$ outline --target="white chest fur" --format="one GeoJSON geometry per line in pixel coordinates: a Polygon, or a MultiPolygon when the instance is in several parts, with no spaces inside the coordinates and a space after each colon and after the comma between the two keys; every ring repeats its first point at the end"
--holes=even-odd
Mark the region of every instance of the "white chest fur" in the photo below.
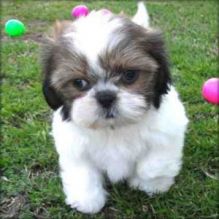
{"type": "Polygon", "coordinates": [[[115,182],[123,178],[126,178],[132,174],[136,162],[142,155],[146,153],[147,149],[147,146],[141,135],[141,133],[138,126],[131,126],[123,129],[106,130],[101,132],[94,133],[90,136],[90,140],[88,144],[87,151],[89,159],[94,163],[97,168],[106,172],[111,181],[115,182]]]}
{"type": "MultiPolygon", "coordinates": [[[[55,140],[57,152],[58,152],[60,156],[66,156],[73,160],[81,159],[86,160],[89,164],[94,166],[101,171],[106,172],[111,181],[115,182],[122,179],[122,178],[126,178],[132,174],[135,164],[136,160],[140,159],[141,156],[146,153],[147,149],[147,145],[142,134],[142,129],[141,124],[128,126],[123,128],[115,129],[93,130],[82,129],[75,126],[72,122],[68,122],[62,121],[61,116],[59,111],[54,114],[53,127],[53,135],[55,140]]],[[[146,133],[144,129],[144,131],[144,136],[146,133]]]]}
{"type": "Polygon", "coordinates": [[[110,180],[114,182],[124,178],[130,177],[132,174],[137,162],[140,163],[142,158],[151,160],[155,157],[158,161],[157,165],[160,165],[162,157],[169,156],[171,155],[173,159],[177,159],[181,158],[181,154],[186,126],[188,121],[183,107],[173,87],[170,92],[164,97],[162,105],[159,110],[149,110],[145,116],[140,122],[136,124],[114,129],[108,128],[93,130],[76,126],[72,121],[63,121],[61,116],[60,109],[54,113],[53,122],[53,135],[55,142],[56,149],[60,156],[60,166],[71,166],[75,163],[83,161],[89,166],[93,166],[95,169],[106,172],[110,179],[110,180]]]}

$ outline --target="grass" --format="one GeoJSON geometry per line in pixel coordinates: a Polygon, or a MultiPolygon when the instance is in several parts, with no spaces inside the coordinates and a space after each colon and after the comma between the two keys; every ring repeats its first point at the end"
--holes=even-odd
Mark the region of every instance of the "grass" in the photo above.
{"type": "MultiPolygon", "coordinates": [[[[72,7],[83,2],[75,1],[2,1],[1,26],[2,31],[6,20],[12,18],[18,18],[26,24],[28,31],[25,36],[15,39],[10,39],[2,32],[1,53],[1,77],[2,81],[1,90],[1,167],[1,218],[72,218],[76,219],[85,218],[147,218],[162,219],[217,218],[218,214],[216,194],[218,182],[217,174],[219,159],[217,147],[218,143],[217,115],[218,111],[216,107],[205,102],[202,98],[200,93],[203,82],[209,78],[216,77],[218,73],[217,35],[218,1],[208,1],[148,1],[148,7],[152,20],[153,26],[159,27],[163,30],[172,65],[172,72],[175,85],[180,93],[190,119],[190,124],[185,143],[184,158],[184,166],[174,185],[168,193],[150,197],[142,192],[131,190],[126,184],[108,185],[110,194],[106,207],[99,213],[91,217],[79,213],[64,204],[64,197],[58,172],[57,156],[49,133],[50,129],[50,111],[43,98],[41,90],[41,83],[40,66],[38,61],[39,47],[39,41],[42,35],[56,19],[70,19],[70,12],[72,7]]],[[[107,7],[116,13],[122,10],[129,15],[133,15],[136,9],[136,2],[131,1],[85,1],[90,8],[107,7]]]]}

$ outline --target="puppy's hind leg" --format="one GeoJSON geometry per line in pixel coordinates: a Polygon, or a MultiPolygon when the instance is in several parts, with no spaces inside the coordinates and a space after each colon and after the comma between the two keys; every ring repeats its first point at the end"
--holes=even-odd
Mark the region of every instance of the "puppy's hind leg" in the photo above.
{"type": "Polygon", "coordinates": [[[181,168],[181,152],[179,151],[175,154],[168,153],[163,151],[160,152],[160,154],[157,150],[156,153],[150,153],[145,157],[143,158],[137,163],[136,168],[135,175],[129,179],[129,182],[130,186],[146,192],[149,196],[156,193],[160,193],[168,191],[171,186],[174,182],[174,178],[179,172],[181,168]]]}

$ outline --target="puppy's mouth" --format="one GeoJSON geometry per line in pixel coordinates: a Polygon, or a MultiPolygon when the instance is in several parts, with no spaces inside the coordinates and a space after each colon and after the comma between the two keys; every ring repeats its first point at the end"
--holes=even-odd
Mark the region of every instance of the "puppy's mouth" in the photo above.
{"type": "Polygon", "coordinates": [[[115,109],[106,109],[108,110],[104,110],[104,115],[103,116],[106,120],[115,119],[116,118],[118,113],[117,113],[115,109]]]}

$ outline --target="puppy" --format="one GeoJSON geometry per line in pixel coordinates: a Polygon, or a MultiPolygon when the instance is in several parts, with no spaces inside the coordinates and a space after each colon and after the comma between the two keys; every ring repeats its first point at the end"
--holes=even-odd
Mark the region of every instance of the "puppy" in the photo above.
{"type": "Polygon", "coordinates": [[[144,191],[150,195],[167,191],[174,182],[174,178],[179,172],[182,162],[182,153],[186,128],[188,121],[182,104],[175,89],[172,85],[164,44],[160,32],[152,30],[149,26],[149,18],[144,4],[140,1],[136,15],[132,20],[112,14],[104,14],[100,11],[93,11],[86,17],[81,17],[73,22],[62,22],[56,23],[53,35],[48,39],[43,48],[43,70],[44,74],[43,91],[47,102],[54,111],[52,126],[52,133],[59,156],[60,172],[67,204],[81,212],[88,213],[96,213],[105,205],[107,193],[103,185],[104,175],[108,178],[113,183],[126,179],[131,187],[144,191]]]}

